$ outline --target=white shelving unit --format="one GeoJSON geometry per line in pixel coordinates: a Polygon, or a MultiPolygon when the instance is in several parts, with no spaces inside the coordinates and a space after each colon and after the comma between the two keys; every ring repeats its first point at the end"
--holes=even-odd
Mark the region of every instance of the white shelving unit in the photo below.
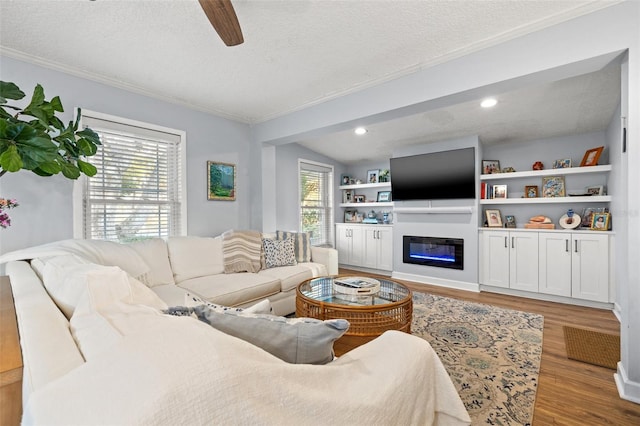
{"type": "Polygon", "coordinates": [[[504,179],[513,179],[550,176],[558,176],[580,174],[606,173],[612,170],[612,165],[598,165],[600,166],[577,167],[528,171],[507,173],[483,174],[480,176],[481,181],[504,179]]]}
{"type": "MultiPolygon", "coordinates": [[[[384,182],[382,183],[367,183],[363,184],[341,185],[338,188],[341,190],[356,190],[360,189],[369,190],[375,189],[382,190],[391,190],[391,182],[384,182]]],[[[380,202],[340,203],[338,207],[349,208],[371,207],[376,208],[386,208],[393,207],[395,203],[391,202],[380,202]]]]}

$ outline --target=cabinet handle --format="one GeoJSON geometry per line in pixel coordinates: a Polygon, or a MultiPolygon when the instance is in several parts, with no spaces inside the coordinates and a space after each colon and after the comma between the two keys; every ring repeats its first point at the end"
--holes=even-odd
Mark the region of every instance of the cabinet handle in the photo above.
{"type": "Polygon", "coordinates": [[[508,238],[506,235],[504,238],[504,247],[507,248],[508,248],[508,238]]]}
{"type": "Polygon", "coordinates": [[[574,249],[575,253],[578,253],[578,241],[576,240],[574,240],[574,249]]]}
{"type": "Polygon", "coordinates": [[[515,248],[514,241],[515,237],[512,236],[511,239],[511,244],[512,248],[515,248]]]}
{"type": "Polygon", "coordinates": [[[377,239],[380,239],[380,231],[378,230],[376,231],[377,235],[377,239]]]}
{"type": "Polygon", "coordinates": [[[569,241],[567,238],[565,241],[565,251],[568,252],[569,252],[569,241]]]}

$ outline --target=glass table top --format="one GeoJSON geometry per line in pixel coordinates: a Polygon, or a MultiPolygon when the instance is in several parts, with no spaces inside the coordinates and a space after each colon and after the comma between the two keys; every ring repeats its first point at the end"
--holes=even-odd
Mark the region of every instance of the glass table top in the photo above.
{"type": "Polygon", "coordinates": [[[406,287],[398,283],[389,280],[376,278],[380,283],[380,289],[377,293],[369,295],[356,295],[341,293],[334,290],[333,282],[335,278],[348,278],[346,277],[322,277],[309,280],[300,285],[299,292],[305,297],[320,302],[341,305],[364,306],[383,305],[402,301],[411,296],[410,290],[406,287]]]}

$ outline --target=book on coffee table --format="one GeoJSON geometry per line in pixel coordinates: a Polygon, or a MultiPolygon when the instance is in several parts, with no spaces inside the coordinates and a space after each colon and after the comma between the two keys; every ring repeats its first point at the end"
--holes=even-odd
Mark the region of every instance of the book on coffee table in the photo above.
{"type": "Polygon", "coordinates": [[[368,295],[378,293],[380,289],[380,281],[367,277],[345,277],[343,278],[337,278],[333,280],[333,290],[339,293],[355,295],[368,295]]]}

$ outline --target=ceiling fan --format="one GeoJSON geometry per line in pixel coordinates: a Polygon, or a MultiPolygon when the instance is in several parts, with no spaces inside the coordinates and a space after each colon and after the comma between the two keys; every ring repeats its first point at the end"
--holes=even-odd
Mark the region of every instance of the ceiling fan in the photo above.
{"type": "Polygon", "coordinates": [[[235,12],[230,0],[198,0],[210,22],[224,43],[228,46],[233,46],[242,44],[244,40],[240,26],[235,12]]]}

